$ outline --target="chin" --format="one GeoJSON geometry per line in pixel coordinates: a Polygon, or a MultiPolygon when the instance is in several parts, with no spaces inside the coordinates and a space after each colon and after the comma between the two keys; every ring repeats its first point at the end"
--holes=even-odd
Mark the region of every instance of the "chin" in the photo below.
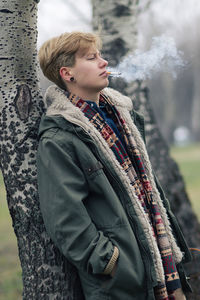
{"type": "Polygon", "coordinates": [[[109,84],[109,80],[107,79],[105,83],[104,84],[103,86],[102,84],[102,89],[106,88],[109,84]]]}

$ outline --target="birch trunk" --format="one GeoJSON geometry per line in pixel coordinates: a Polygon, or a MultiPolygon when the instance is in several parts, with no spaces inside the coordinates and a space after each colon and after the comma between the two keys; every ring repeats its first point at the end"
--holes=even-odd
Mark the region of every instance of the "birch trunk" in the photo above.
{"type": "MultiPolygon", "coordinates": [[[[111,81],[110,86],[118,90],[132,98],[134,107],[136,110],[144,115],[146,123],[146,127],[147,147],[153,167],[171,203],[172,208],[178,219],[190,247],[200,247],[200,226],[196,216],[192,210],[191,205],[185,190],[185,186],[177,165],[170,156],[168,147],[165,142],[158,128],[149,100],[149,92],[144,83],[137,81],[128,84],[122,78],[111,81]]],[[[110,65],[115,67],[129,51],[134,51],[137,46],[137,5],[140,1],[116,0],[110,0],[109,2],[105,0],[93,0],[93,14],[94,16],[93,27],[95,31],[100,31],[103,41],[105,51],[103,56],[108,60],[110,65]]],[[[200,294],[199,283],[200,275],[198,267],[200,262],[193,262],[188,267],[188,273],[192,275],[191,283],[195,291],[194,295],[189,294],[188,299],[197,299],[196,296],[200,294]]]]}
{"type": "Polygon", "coordinates": [[[0,131],[0,164],[3,175],[7,193],[7,201],[17,239],[20,260],[22,269],[23,281],[23,299],[28,300],[35,299],[55,299],[59,300],[83,299],[78,278],[74,269],[63,257],[50,240],[45,230],[39,207],[37,188],[37,179],[36,160],[37,138],[38,127],[43,110],[43,104],[41,94],[39,89],[37,71],[37,53],[36,49],[37,33],[37,0],[1,0],[0,11],[1,26],[0,31],[0,131]]]}

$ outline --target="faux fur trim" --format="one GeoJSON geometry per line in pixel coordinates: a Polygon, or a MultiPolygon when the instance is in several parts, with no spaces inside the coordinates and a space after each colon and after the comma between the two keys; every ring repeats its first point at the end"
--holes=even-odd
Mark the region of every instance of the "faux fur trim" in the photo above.
{"type": "Polygon", "coordinates": [[[103,91],[103,93],[111,99],[112,103],[118,107],[122,107],[128,109],[126,110],[131,111],[133,109],[133,105],[132,100],[128,97],[123,95],[119,92],[111,88],[105,88],[103,91]]]}
{"type": "MultiPolygon", "coordinates": [[[[124,96],[119,92],[111,88],[105,88],[103,91],[104,94],[110,98],[113,104],[119,107],[124,107],[129,111],[133,109],[133,105],[132,101],[129,97],[125,96],[124,96]]],[[[65,94],[65,91],[60,89],[60,88],[55,85],[52,85],[47,88],[44,98],[44,101],[46,108],[50,107],[53,103],[53,107],[55,105],[63,104],[63,98],[59,99],[57,97],[65,94]]],[[[66,100],[66,95],[65,97],[65,102],[66,100]]]]}
{"type": "MultiPolygon", "coordinates": [[[[84,115],[79,108],[74,106],[66,97],[65,92],[56,86],[50,86],[47,90],[45,97],[45,104],[47,108],[47,115],[61,115],[70,122],[76,124],[85,130],[92,138],[98,146],[99,150],[107,161],[107,164],[111,166],[115,171],[118,178],[120,178],[121,182],[125,187],[129,195],[138,218],[142,226],[150,247],[154,262],[157,276],[157,280],[163,282],[165,279],[163,270],[162,261],[155,239],[153,236],[152,229],[142,206],[138,200],[131,185],[128,177],[117,160],[114,154],[100,134],[84,115]]],[[[115,105],[124,119],[131,131],[134,137],[141,155],[142,154],[147,174],[150,180],[153,189],[153,193],[159,207],[169,239],[176,263],[181,261],[183,256],[174,238],[167,215],[166,210],[163,205],[158,191],[156,187],[152,170],[148,155],[144,143],[138,130],[132,120],[129,112],[133,107],[131,99],[112,89],[107,88],[103,91],[115,105]]]]}

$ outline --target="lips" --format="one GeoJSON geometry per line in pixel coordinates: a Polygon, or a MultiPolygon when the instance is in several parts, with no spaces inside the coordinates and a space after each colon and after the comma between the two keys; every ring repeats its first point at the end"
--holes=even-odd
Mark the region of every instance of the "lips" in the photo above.
{"type": "Polygon", "coordinates": [[[107,75],[107,71],[103,71],[105,72],[102,72],[99,76],[107,75]]]}

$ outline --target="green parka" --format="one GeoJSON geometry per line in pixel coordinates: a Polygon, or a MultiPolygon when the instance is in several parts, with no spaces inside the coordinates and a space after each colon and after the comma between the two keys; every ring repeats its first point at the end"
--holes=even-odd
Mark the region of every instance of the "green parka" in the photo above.
{"type": "MultiPolygon", "coordinates": [[[[78,270],[86,300],[134,300],[155,300],[153,287],[157,285],[157,268],[152,246],[148,236],[148,231],[132,199],[126,179],[116,161],[103,143],[95,129],[91,127],[79,109],[74,107],[67,99],[63,91],[53,85],[47,92],[46,96],[47,114],[42,118],[39,133],[40,137],[37,162],[38,166],[38,185],[41,209],[47,231],[55,244],[65,256],[78,270]],[[115,246],[118,250],[117,265],[114,277],[104,273],[106,268],[113,258],[115,246]]],[[[183,254],[183,258],[177,253],[177,265],[184,290],[190,290],[182,266],[182,262],[190,260],[190,254],[177,222],[173,214],[161,188],[156,179],[156,184],[163,206],[170,221],[175,244],[178,243],[174,250],[183,254]]],[[[134,111],[128,98],[111,89],[104,90],[117,107],[124,117],[123,112],[129,114],[138,131],[136,135],[144,137],[144,119],[134,111]]]]}

